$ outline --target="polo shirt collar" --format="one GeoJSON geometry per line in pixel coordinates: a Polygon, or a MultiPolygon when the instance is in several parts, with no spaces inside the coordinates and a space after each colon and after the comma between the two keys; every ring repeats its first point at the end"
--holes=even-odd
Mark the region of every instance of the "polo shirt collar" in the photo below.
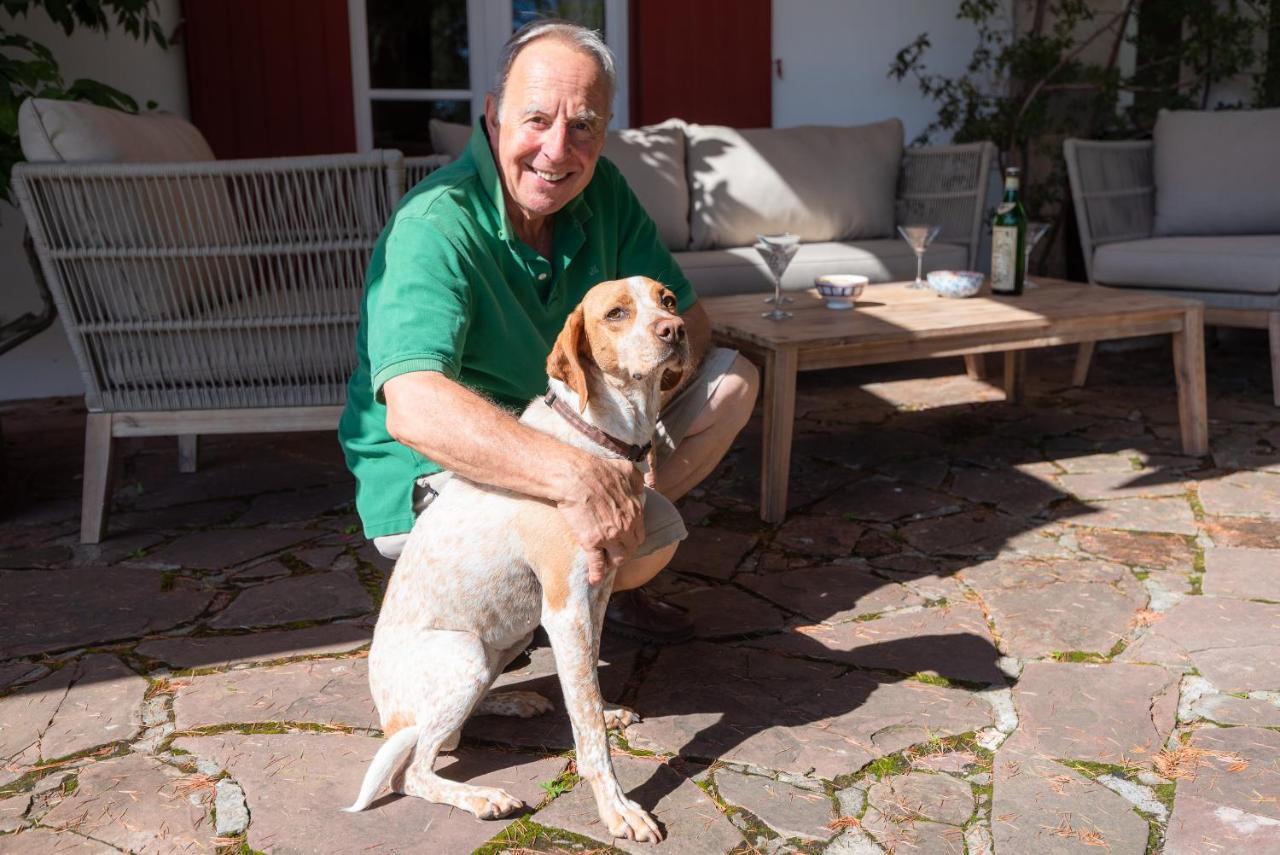
{"type": "MultiPolygon", "coordinates": [[[[473,132],[468,144],[468,152],[474,162],[481,186],[498,213],[501,225],[500,237],[509,242],[517,241],[506,208],[501,175],[494,159],[483,115],[476,120],[473,132]]],[[[568,214],[581,225],[592,217],[592,212],[584,197],[585,190],[569,202],[559,213],[568,214]]]]}

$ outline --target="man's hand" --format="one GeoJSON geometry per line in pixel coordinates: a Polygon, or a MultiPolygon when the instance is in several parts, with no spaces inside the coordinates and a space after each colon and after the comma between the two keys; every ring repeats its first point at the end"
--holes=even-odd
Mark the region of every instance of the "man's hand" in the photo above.
{"type": "Polygon", "coordinates": [[[584,454],[583,465],[576,470],[576,476],[564,500],[558,503],[558,507],[588,557],[589,585],[599,584],[608,569],[616,569],[630,557],[643,540],[642,476],[630,461],[599,458],[584,454]]]}

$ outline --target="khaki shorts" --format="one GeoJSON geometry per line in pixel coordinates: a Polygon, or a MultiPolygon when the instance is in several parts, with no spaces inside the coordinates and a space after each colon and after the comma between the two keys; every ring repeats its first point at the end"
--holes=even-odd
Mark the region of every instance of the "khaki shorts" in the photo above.
{"type": "MultiPolygon", "coordinates": [[[[737,351],[714,347],[709,350],[696,377],[661,412],[654,439],[659,466],[669,458],[703,410],[737,356],[737,351]]],[[[633,557],[644,557],[684,539],[688,533],[677,509],[668,499],[653,489],[646,487],[644,509],[645,538],[633,557]]],[[[429,506],[453,473],[444,471],[416,478],[413,494],[413,510],[416,517],[429,506]]],[[[386,558],[398,559],[408,538],[408,532],[373,538],[374,547],[386,558]]]]}

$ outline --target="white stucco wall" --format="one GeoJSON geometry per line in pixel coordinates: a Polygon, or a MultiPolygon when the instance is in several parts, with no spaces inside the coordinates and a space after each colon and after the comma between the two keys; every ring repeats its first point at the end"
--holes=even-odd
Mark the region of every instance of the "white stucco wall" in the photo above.
{"type": "Polygon", "coordinates": [[[923,32],[928,32],[932,45],[925,58],[930,73],[961,74],[978,41],[972,23],[955,20],[957,3],[944,0],[774,0],[774,55],[782,60],[782,79],[774,75],[774,125],[780,128],[802,124],[859,124],[898,116],[904,123],[908,143],[936,117],[936,106],[919,93],[915,80],[909,77],[900,82],[886,76],[896,53],[923,32]]]}
{"type": "MultiPolygon", "coordinates": [[[[26,35],[48,46],[58,61],[65,81],[88,77],[112,85],[134,98],[143,109],[148,101],[185,117],[189,115],[184,54],[179,44],[164,50],[150,42],[145,45],[121,32],[109,33],[77,32],[68,37],[39,10],[30,16],[14,19],[0,12],[5,29],[26,35]]],[[[61,325],[55,322],[51,328],[0,357],[0,400],[82,393],[83,388],[61,325]]],[[[8,319],[39,308],[39,298],[21,246],[23,227],[20,211],[0,201],[0,317],[8,319]]],[[[180,19],[180,0],[158,0],[159,18],[166,33],[172,32],[180,19]]]]}

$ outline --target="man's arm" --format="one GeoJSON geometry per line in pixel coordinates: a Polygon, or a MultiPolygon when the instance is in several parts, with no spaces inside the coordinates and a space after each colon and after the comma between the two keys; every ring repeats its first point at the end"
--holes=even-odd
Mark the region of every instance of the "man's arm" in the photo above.
{"type": "Polygon", "coordinates": [[[407,372],[390,379],[382,386],[387,408],[387,430],[393,438],[446,468],[474,481],[553,501],[560,509],[590,560],[590,577],[593,584],[603,576],[606,560],[618,566],[638,548],[642,535],[641,478],[631,461],[598,458],[524,425],[507,412],[439,372],[407,372]]]}

